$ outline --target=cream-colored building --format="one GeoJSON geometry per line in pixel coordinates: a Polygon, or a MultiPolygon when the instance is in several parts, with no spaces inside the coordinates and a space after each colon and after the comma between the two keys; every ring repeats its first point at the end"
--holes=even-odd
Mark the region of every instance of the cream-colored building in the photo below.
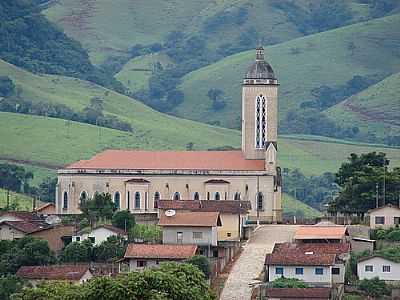
{"type": "Polygon", "coordinates": [[[368,213],[370,220],[370,228],[374,229],[378,228],[382,228],[387,229],[396,226],[400,225],[400,209],[399,207],[388,204],[388,205],[381,207],[369,210],[368,213]]]}
{"type": "Polygon", "coordinates": [[[248,218],[253,221],[270,222],[278,222],[282,220],[281,194],[281,173],[277,163],[277,140],[278,82],[271,67],[264,59],[264,48],[256,48],[256,60],[249,68],[242,85],[242,149],[235,151],[149,151],[127,150],[108,150],[98,154],[90,159],[76,162],[58,171],[58,182],[56,192],[56,210],[58,214],[78,214],[80,201],[91,198],[96,192],[109,193],[119,209],[127,209],[141,217],[157,215],[157,201],[161,199],[166,200],[208,200],[212,201],[243,200],[252,202],[248,218]]]}

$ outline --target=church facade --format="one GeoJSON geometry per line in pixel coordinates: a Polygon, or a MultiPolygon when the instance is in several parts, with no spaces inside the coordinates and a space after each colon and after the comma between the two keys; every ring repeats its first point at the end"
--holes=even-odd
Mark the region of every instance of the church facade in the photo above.
{"type": "Polygon", "coordinates": [[[277,165],[278,81],[271,67],[264,59],[264,49],[260,46],[256,51],[256,60],[249,68],[242,84],[242,149],[234,151],[151,151],[129,150],[107,150],[89,159],[76,162],[58,171],[58,183],[56,189],[56,213],[61,214],[79,214],[80,201],[89,199],[97,192],[109,193],[117,207],[122,210],[127,209],[135,214],[143,216],[157,214],[158,210],[157,206],[158,200],[187,200],[222,201],[227,200],[250,201],[251,209],[247,218],[253,221],[268,222],[280,222],[282,218],[281,191],[281,172],[277,165]]]}

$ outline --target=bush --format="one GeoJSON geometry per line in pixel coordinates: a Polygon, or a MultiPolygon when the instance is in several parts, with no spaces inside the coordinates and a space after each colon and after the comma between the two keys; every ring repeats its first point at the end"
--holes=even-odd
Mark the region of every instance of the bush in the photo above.
{"type": "Polygon", "coordinates": [[[119,211],[114,214],[112,218],[112,225],[121,229],[128,231],[133,227],[135,226],[135,217],[127,210],[122,210],[124,211],[119,211]]]}
{"type": "Polygon", "coordinates": [[[309,286],[302,280],[294,278],[290,278],[280,277],[282,278],[275,279],[272,283],[272,287],[275,288],[308,288],[309,286]]]}
{"type": "Polygon", "coordinates": [[[389,294],[390,291],[385,282],[385,281],[381,280],[377,277],[374,278],[369,280],[368,279],[364,279],[360,281],[358,285],[359,289],[363,291],[369,296],[373,297],[377,297],[389,294]]]}
{"type": "Polygon", "coordinates": [[[202,271],[206,278],[207,279],[209,279],[211,274],[211,266],[207,258],[207,257],[201,255],[197,255],[185,261],[188,263],[193,265],[197,267],[202,271]]]}
{"type": "Polygon", "coordinates": [[[391,232],[387,234],[386,238],[392,241],[400,241],[400,230],[395,230],[391,231],[391,232]]]}

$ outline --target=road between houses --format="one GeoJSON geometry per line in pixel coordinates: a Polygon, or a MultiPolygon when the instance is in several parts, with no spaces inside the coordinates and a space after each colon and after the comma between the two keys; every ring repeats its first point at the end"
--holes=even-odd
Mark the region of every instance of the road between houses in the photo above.
{"type": "Polygon", "coordinates": [[[238,259],[235,263],[226,281],[221,295],[219,300],[249,300],[251,297],[251,289],[248,284],[258,277],[262,270],[264,265],[265,255],[271,252],[275,243],[292,241],[297,226],[293,225],[262,225],[255,231],[249,241],[244,247],[243,251],[238,259]]]}

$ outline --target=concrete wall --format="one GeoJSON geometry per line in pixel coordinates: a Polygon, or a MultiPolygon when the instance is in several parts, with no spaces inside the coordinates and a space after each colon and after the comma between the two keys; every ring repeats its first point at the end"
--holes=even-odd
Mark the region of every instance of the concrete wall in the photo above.
{"type": "Polygon", "coordinates": [[[374,257],[368,260],[357,263],[357,273],[360,280],[365,279],[371,279],[374,277],[379,277],[380,279],[389,281],[393,280],[397,281],[400,280],[400,263],[396,263],[379,257],[374,257]],[[365,266],[367,265],[373,266],[373,272],[365,272],[365,266]],[[386,266],[390,266],[390,272],[383,272],[383,268],[384,264],[386,266]]]}
{"type": "Polygon", "coordinates": [[[393,207],[382,207],[382,208],[370,212],[370,226],[372,229],[379,228],[389,228],[395,226],[394,219],[396,217],[400,217],[400,209],[393,207]],[[375,223],[375,217],[383,217],[385,218],[385,222],[383,225],[375,223]]]}
{"type": "Polygon", "coordinates": [[[193,244],[201,246],[211,245],[213,246],[217,246],[217,231],[216,227],[190,227],[184,226],[186,227],[172,226],[163,226],[163,244],[177,244],[177,232],[183,232],[183,239],[182,244],[193,244]],[[202,239],[193,239],[193,232],[202,232],[202,239]]]}
{"type": "Polygon", "coordinates": [[[286,278],[295,278],[303,280],[308,283],[313,284],[320,286],[332,286],[332,280],[331,267],[323,266],[311,266],[313,267],[307,266],[268,266],[268,280],[273,281],[283,276],[286,278]],[[296,275],[295,271],[296,267],[303,267],[303,275],[296,275]],[[323,275],[316,275],[314,270],[318,267],[323,268],[323,275]],[[276,267],[283,267],[283,275],[276,274],[276,267]]]}
{"type": "Polygon", "coordinates": [[[112,231],[102,227],[98,227],[100,228],[97,228],[88,233],[84,233],[80,235],[77,235],[73,236],[72,240],[73,242],[77,240],[78,239],[75,238],[80,237],[80,241],[83,241],[89,238],[90,237],[94,237],[95,239],[95,245],[98,245],[107,240],[108,237],[113,236],[117,236],[118,234],[112,231]]]}
{"type": "Polygon", "coordinates": [[[91,198],[96,191],[101,192],[110,193],[114,199],[115,192],[120,192],[120,201],[121,209],[128,209],[128,193],[129,195],[129,208],[132,213],[156,213],[158,209],[154,209],[154,196],[156,192],[160,193],[162,199],[173,199],[174,192],[179,192],[182,200],[188,200],[193,199],[195,192],[199,192],[201,200],[206,200],[208,191],[210,194],[210,199],[214,199],[216,190],[220,193],[223,202],[226,193],[227,200],[233,200],[236,192],[241,193],[241,200],[251,201],[252,209],[249,215],[256,218],[257,212],[256,197],[257,189],[264,194],[264,209],[259,212],[260,220],[273,221],[281,221],[276,219],[277,213],[281,209],[280,196],[278,200],[276,193],[274,195],[274,183],[273,176],[263,175],[258,176],[254,175],[248,175],[232,174],[229,176],[219,176],[190,174],[177,176],[171,175],[151,175],[143,176],[139,175],[97,174],[62,174],[58,175],[57,197],[56,205],[58,214],[80,214],[79,203],[80,196],[84,190],[91,198]],[[211,179],[221,179],[231,182],[228,184],[206,184],[205,182],[211,179]],[[133,183],[126,183],[126,181],[133,178],[141,178],[149,181],[149,184],[133,183]],[[135,208],[135,192],[139,192],[141,196],[141,204],[140,208],[135,208]],[[68,208],[63,210],[63,194],[66,191],[68,195],[68,208]]]}
{"type": "Polygon", "coordinates": [[[6,224],[1,224],[0,227],[0,240],[12,240],[21,238],[25,236],[25,233],[22,232],[11,227],[6,224]]]}
{"type": "Polygon", "coordinates": [[[49,247],[52,251],[59,252],[64,247],[64,243],[62,239],[63,236],[71,236],[74,234],[75,230],[74,226],[70,225],[59,225],[61,226],[56,226],[50,229],[36,232],[32,233],[31,236],[43,239],[47,241],[49,245],[49,247]]]}

